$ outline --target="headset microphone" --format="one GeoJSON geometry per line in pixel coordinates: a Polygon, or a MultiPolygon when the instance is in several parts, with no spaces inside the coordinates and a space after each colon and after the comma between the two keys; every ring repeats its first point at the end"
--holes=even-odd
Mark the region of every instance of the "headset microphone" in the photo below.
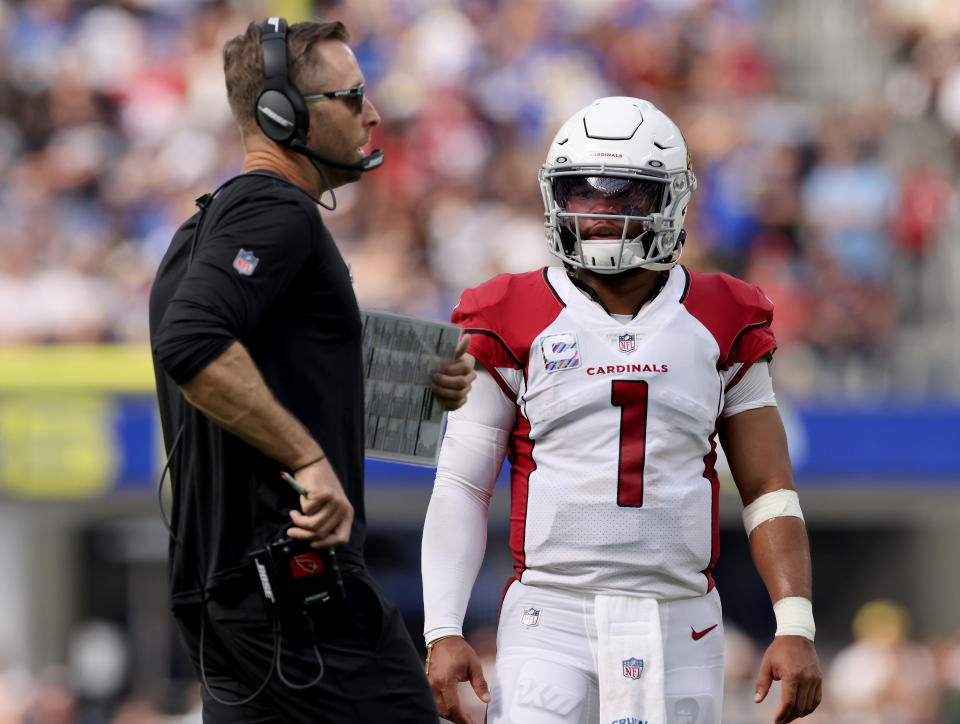
{"type": "Polygon", "coordinates": [[[309,148],[299,139],[292,139],[287,146],[292,150],[328,166],[340,169],[366,172],[378,168],[384,162],[384,153],[379,149],[372,151],[370,155],[357,162],[346,162],[337,160],[324,156],[309,148]]]}

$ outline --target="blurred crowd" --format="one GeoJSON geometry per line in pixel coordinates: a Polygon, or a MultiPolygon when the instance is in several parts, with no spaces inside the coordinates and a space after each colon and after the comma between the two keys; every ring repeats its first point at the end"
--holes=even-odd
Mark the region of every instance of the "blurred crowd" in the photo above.
{"type": "Polygon", "coordinates": [[[462,289],[503,271],[525,270],[554,261],[545,251],[537,173],[552,134],[574,110],[605,94],[648,97],[676,120],[686,135],[700,183],[691,206],[684,262],[696,269],[727,271],[759,284],[777,304],[778,383],[796,394],[901,390],[938,391],[960,380],[957,343],[958,219],[955,182],[960,146],[960,15],[950,0],[809,0],[356,0],[276,3],[181,0],[0,0],[0,344],[145,340],[148,285],[173,231],[194,209],[193,200],[237,172],[242,151],[225,99],[220,54],[223,42],[269,12],[341,19],[347,24],[372,98],[383,118],[373,143],[386,152],[386,166],[337,194],[339,209],[326,217],[352,266],[361,305],[447,319],[462,289]],[[831,22],[830,14],[843,9],[858,22],[831,22]],[[836,34],[837,44],[850,52],[829,65],[836,34]]]}
{"type": "MultiPolygon", "coordinates": [[[[866,602],[853,618],[851,639],[834,650],[820,642],[824,676],[824,696],[820,708],[802,721],[811,724],[960,724],[960,634],[921,642],[912,635],[910,613],[896,601],[880,599],[866,602]]],[[[132,694],[122,674],[123,653],[104,639],[106,624],[87,624],[88,631],[101,628],[97,641],[89,640],[85,652],[72,656],[71,666],[45,671],[31,680],[18,670],[0,668],[0,724],[200,724],[198,684],[184,685],[171,697],[175,684],[165,682],[165,698],[159,681],[153,692],[139,691],[132,694]]],[[[765,701],[757,705],[752,699],[763,650],[759,644],[729,624],[726,628],[724,724],[770,724],[780,703],[779,682],[775,682],[765,701]]],[[[495,629],[478,628],[468,632],[468,638],[481,658],[487,680],[491,680],[495,658],[495,629]]],[[[477,722],[483,719],[484,705],[475,697],[468,682],[463,682],[459,693],[465,709],[477,722]]]]}
{"type": "MultiPolygon", "coordinates": [[[[243,151],[225,99],[220,54],[224,41],[267,14],[343,19],[383,121],[372,144],[386,152],[387,163],[361,182],[337,191],[338,210],[324,214],[352,268],[361,305],[447,319],[462,290],[495,274],[554,263],[543,242],[543,209],[535,176],[554,132],[571,113],[599,96],[621,94],[647,97],[675,119],[686,136],[700,184],[691,204],[683,262],[696,269],[727,271],[759,284],[776,303],[777,383],[795,395],[906,391],[933,393],[960,388],[960,215],[956,183],[960,154],[960,4],[953,0],[344,0],[340,2],[152,0],[0,0],[0,344],[146,340],[147,291],[173,231],[194,211],[194,199],[237,172],[243,151]]],[[[858,614],[850,646],[826,645],[827,696],[822,711],[806,721],[836,724],[960,724],[960,636],[919,643],[910,638],[908,615],[892,602],[875,602],[858,614]]],[[[172,717],[167,696],[127,695],[98,710],[67,667],[30,676],[0,664],[0,724],[199,722],[196,712],[172,717]]],[[[760,651],[751,638],[729,631],[726,724],[771,721],[772,703],[752,705],[752,688],[760,651]]]]}

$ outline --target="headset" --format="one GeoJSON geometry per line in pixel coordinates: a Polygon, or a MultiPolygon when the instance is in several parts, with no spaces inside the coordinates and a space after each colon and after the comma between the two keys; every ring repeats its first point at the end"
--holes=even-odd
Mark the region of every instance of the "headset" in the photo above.
{"type": "Polygon", "coordinates": [[[260,128],[266,136],[277,143],[311,159],[335,168],[365,172],[375,169],[383,163],[384,155],[381,150],[375,150],[359,162],[344,162],[321,155],[306,146],[306,137],[309,126],[309,113],[303,95],[289,80],[287,73],[287,52],[286,41],[288,25],[283,17],[269,17],[261,25],[261,35],[263,82],[255,104],[255,117],[260,128]]]}

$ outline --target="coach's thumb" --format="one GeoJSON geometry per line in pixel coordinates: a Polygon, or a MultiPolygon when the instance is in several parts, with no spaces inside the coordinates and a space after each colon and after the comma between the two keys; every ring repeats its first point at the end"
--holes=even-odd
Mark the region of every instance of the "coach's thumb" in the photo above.
{"type": "Polygon", "coordinates": [[[489,689],[480,667],[476,667],[471,677],[471,684],[478,697],[485,703],[489,703],[491,698],[489,693],[489,689]]]}
{"type": "Polygon", "coordinates": [[[459,340],[454,355],[454,359],[461,357],[465,353],[466,353],[470,346],[471,337],[469,333],[464,333],[459,340]]]}
{"type": "Polygon", "coordinates": [[[769,668],[765,666],[762,666],[757,682],[754,700],[757,703],[762,702],[768,693],[772,683],[772,674],[769,668]]]}

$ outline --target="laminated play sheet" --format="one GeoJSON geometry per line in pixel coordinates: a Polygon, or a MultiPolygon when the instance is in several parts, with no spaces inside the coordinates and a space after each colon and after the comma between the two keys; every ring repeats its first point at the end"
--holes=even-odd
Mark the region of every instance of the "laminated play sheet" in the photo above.
{"type": "Polygon", "coordinates": [[[362,310],[365,389],[366,457],[427,466],[436,466],[444,417],[444,408],[433,396],[430,385],[435,371],[453,359],[461,329],[455,325],[386,312],[362,310]]]}

